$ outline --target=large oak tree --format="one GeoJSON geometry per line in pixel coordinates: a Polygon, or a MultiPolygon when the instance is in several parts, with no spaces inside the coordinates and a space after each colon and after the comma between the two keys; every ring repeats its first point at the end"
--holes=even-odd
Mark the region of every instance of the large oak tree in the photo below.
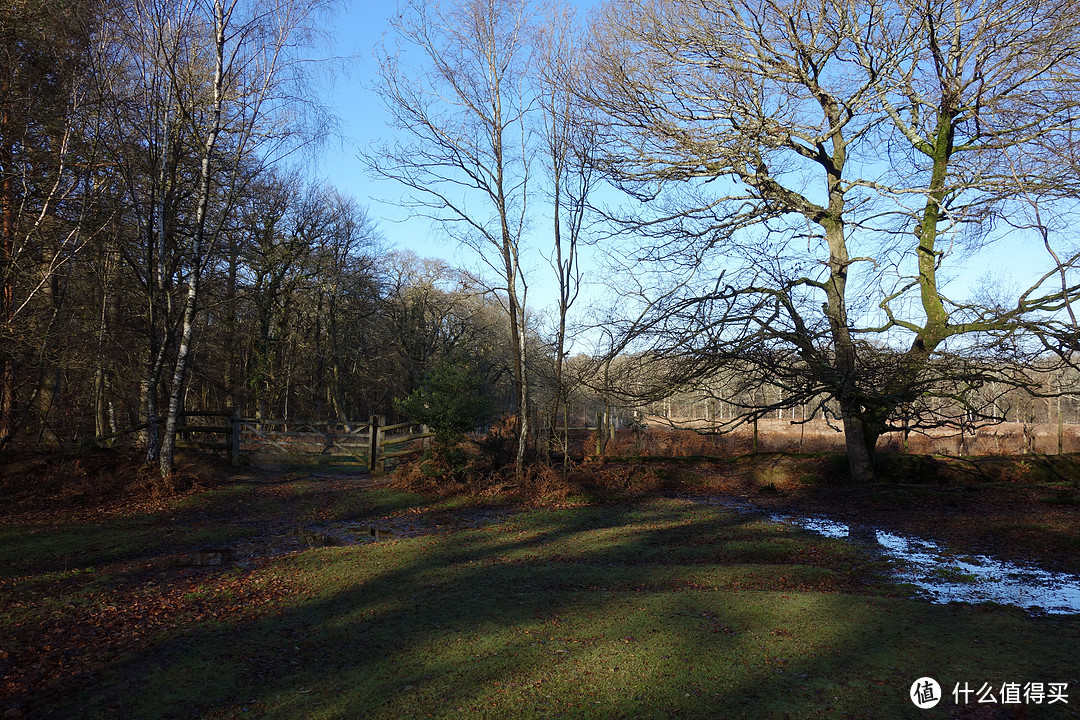
{"type": "Polygon", "coordinates": [[[842,421],[852,476],[864,480],[874,478],[873,455],[878,436],[895,428],[896,409],[927,407],[926,396],[945,393],[968,403],[967,391],[992,380],[1015,386],[1026,382],[1024,369],[1035,357],[1069,359],[1078,337],[1070,309],[1076,290],[1075,248],[1063,247],[1058,219],[1074,205],[1078,183],[1067,162],[1080,115],[1080,13],[1075,2],[906,0],[615,0],[601,9],[592,33],[590,82],[578,91],[602,116],[603,172],[641,202],[614,218],[635,241],[626,254],[639,265],[633,316],[620,328],[647,357],[663,360],[670,384],[707,376],[732,365],[783,391],[769,407],[813,402],[842,421]],[[1046,275],[1008,298],[996,289],[950,297],[949,274],[994,241],[1046,256],[1046,275]]]}

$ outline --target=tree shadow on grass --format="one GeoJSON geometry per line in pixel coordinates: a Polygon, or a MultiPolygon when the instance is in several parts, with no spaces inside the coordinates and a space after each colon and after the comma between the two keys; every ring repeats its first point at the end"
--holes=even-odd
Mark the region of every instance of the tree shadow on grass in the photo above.
{"type": "Polygon", "coordinates": [[[59,684],[39,689],[34,708],[51,717],[185,718],[190,717],[344,718],[499,717],[693,718],[770,717],[908,717],[917,712],[906,696],[913,679],[930,674],[950,689],[954,682],[1076,682],[1078,624],[1073,618],[1032,620],[1010,610],[941,606],[854,592],[836,543],[743,516],[670,502],[653,502],[636,508],[594,507],[531,513],[491,527],[366,545],[312,550],[274,563],[254,574],[282,578],[293,594],[254,620],[196,625],[175,629],[108,664],[92,688],[71,691],[59,684]],[[756,543],[765,562],[754,562],[756,543]]]}

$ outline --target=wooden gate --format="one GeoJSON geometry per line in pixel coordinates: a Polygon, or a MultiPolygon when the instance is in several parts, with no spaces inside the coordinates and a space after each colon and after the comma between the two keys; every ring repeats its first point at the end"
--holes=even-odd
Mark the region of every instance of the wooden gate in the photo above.
{"type": "Polygon", "coordinates": [[[354,465],[367,469],[374,475],[384,472],[387,461],[421,451],[433,436],[426,426],[412,421],[386,426],[383,417],[374,416],[365,424],[357,424],[297,419],[258,419],[236,418],[231,436],[235,439],[229,448],[234,464],[244,460],[256,462],[286,462],[300,464],[354,465]]]}
{"type": "MultiPolygon", "coordinates": [[[[368,470],[374,475],[384,472],[389,461],[422,451],[434,435],[424,424],[411,421],[386,426],[383,416],[373,416],[364,424],[302,419],[259,419],[241,418],[236,410],[219,411],[195,411],[182,413],[177,433],[176,448],[227,451],[234,466],[244,461],[314,464],[354,465],[368,470]]],[[[105,442],[115,437],[146,429],[147,423],[96,438],[96,442],[105,442]]]]}

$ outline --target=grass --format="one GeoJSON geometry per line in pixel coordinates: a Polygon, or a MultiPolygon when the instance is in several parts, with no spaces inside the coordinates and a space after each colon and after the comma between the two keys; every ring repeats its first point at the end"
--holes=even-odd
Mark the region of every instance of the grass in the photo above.
{"type": "MultiPolygon", "coordinates": [[[[4,529],[0,549],[0,634],[37,647],[37,661],[57,664],[55,673],[28,674],[26,694],[0,696],[29,717],[136,718],[711,718],[922,717],[906,696],[911,682],[927,674],[949,691],[956,682],[1067,682],[1080,688],[1080,618],[1033,618],[1002,607],[936,606],[905,598],[903,590],[884,580],[875,561],[848,544],[766,521],[672,499],[525,510],[499,523],[367,544],[307,549],[271,556],[248,567],[136,570],[161,552],[259,536],[259,519],[274,519],[283,527],[310,522],[402,522],[422,511],[449,515],[471,511],[454,499],[431,505],[421,498],[387,490],[326,492],[326,481],[292,480],[273,487],[244,484],[194,496],[152,515],[115,517],[87,525],[4,529]],[[94,660],[82,672],[63,671],[83,651],[94,660]],[[131,614],[138,603],[161,609],[161,617],[131,614]],[[227,524],[238,512],[254,522],[227,524]]],[[[0,639],[0,657],[30,663],[29,650],[0,639]]],[[[1066,717],[1058,708],[1030,707],[1028,717],[1066,717]]],[[[949,698],[926,718],[957,711],[949,698]]]]}
{"type": "Polygon", "coordinates": [[[954,568],[943,567],[936,569],[930,573],[931,577],[939,581],[958,584],[974,584],[978,582],[978,577],[973,574],[964,572],[954,568]]]}

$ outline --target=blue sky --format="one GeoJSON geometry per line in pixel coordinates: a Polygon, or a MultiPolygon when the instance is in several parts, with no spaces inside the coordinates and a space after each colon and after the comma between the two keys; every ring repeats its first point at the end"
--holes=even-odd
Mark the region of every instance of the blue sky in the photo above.
{"type": "MultiPolygon", "coordinates": [[[[391,202],[404,194],[405,188],[393,182],[372,177],[358,158],[359,149],[371,146],[391,132],[381,100],[371,88],[375,81],[376,62],[372,52],[389,26],[389,20],[396,12],[396,1],[372,2],[368,0],[352,0],[334,18],[334,28],[326,28],[332,33],[333,51],[338,57],[347,57],[346,72],[337,78],[325,99],[339,118],[341,138],[328,140],[319,158],[317,174],[367,207],[372,217],[377,220],[388,249],[409,250],[421,257],[439,257],[465,268],[476,269],[480,266],[472,252],[440,237],[427,220],[409,218],[407,211],[391,202]]],[[[531,269],[529,290],[531,307],[538,311],[554,306],[557,295],[554,278],[545,260],[535,251],[525,262],[531,269]]],[[[578,0],[574,4],[580,9],[593,5],[595,0],[578,0]]]]}
{"type": "MultiPolygon", "coordinates": [[[[408,219],[406,210],[384,201],[401,196],[405,189],[391,182],[370,177],[357,155],[360,148],[366,148],[390,132],[380,99],[373,90],[375,63],[372,51],[388,27],[388,20],[396,11],[396,3],[357,0],[346,5],[333,19],[333,27],[327,28],[331,35],[334,54],[350,58],[345,62],[347,73],[339,75],[325,98],[340,119],[341,138],[328,141],[321,155],[317,173],[339,189],[365,205],[376,220],[389,248],[412,251],[422,257],[440,257],[460,266],[474,268],[478,265],[471,252],[440,238],[426,220],[408,219]]],[[[1034,276],[1036,267],[1045,267],[1049,257],[1035,238],[1012,237],[996,244],[968,261],[954,291],[977,286],[988,281],[996,285],[1020,283],[1034,276]]],[[[532,268],[530,287],[531,306],[538,310],[553,304],[555,295],[550,269],[537,253],[529,261],[532,268]]],[[[581,0],[578,8],[594,4],[591,0],[581,0]]]]}
{"type": "Polygon", "coordinates": [[[401,223],[407,213],[391,204],[377,202],[379,198],[394,198],[402,192],[393,184],[371,178],[358,158],[359,149],[367,147],[389,132],[381,101],[371,89],[376,64],[373,55],[373,50],[388,25],[388,19],[395,11],[395,3],[360,0],[350,3],[334,17],[336,28],[332,29],[335,54],[345,59],[344,72],[336,78],[325,99],[340,120],[341,137],[328,140],[320,158],[318,173],[332,183],[337,189],[367,205],[373,216],[380,220],[380,229],[393,247],[412,250],[423,256],[450,256],[441,248],[426,240],[427,223],[411,222],[406,226],[401,223]]]}

